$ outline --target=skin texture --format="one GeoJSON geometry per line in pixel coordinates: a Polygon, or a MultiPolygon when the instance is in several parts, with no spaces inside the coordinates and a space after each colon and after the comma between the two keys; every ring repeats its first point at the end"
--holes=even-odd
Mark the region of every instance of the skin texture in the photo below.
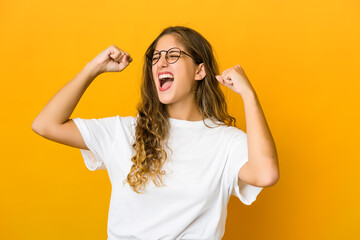
{"type": "MultiPolygon", "coordinates": [[[[194,63],[193,59],[185,54],[181,54],[180,60],[172,64],[167,63],[165,56],[165,52],[162,52],[161,58],[159,60],[152,68],[153,77],[156,85],[160,102],[166,104],[166,108],[169,116],[173,118],[191,121],[199,121],[203,119],[194,101],[194,95],[195,81],[202,80],[206,75],[203,63],[198,65],[194,63]],[[158,72],[169,71],[174,75],[174,81],[170,89],[164,92],[160,91],[159,87],[158,72]]],[[[160,38],[154,50],[162,51],[160,50],[167,50],[173,47],[177,47],[186,52],[185,47],[177,41],[177,39],[174,35],[168,34],[160,38]]]]}
{"type": "MultiPolygon", "coordinates": [[[[233,90],[236,94],[240,94],[244,100],[245,109],[248,143],[249,160],[241,169],[238,174],[240,179],[252,185],[262,187],[266,187],[274,185],[279,180],[279,169],[275,144],[271,134],[259,101],[254,89],[244,71],[240,65],[236,65],[223,71],[221,75],[217,75],[216,78],[221,84],[233,90]]],[[[201,121],[202,117],[195,103],[193,90],[195,86],[195,82],[204,78],[206,74],[203,64],[196,65],[189,56],[182,54],[180,59],[176,63],[172,64],[167,63],[165,59],[165,54],[163,51],[160,60],[152,68],[152,72],[160,101],[165,104],[170,117],[190,121],[201,121]],[[159,87],[158,72],[168,71],[174,74],[175,79],[170,89],[164,92],[159,91],[159,87]]],[[[160,38],[155,49],[159,51],[163,50],[167,50],[173,47],[177,47],[184,51],[187,51],[182,44],[178,42],[176,37],[170,34],[160,38]]]]}
{"type": "Polygon", "coordinates": [[[274,185],[279,179],[279,167],[276,147],[259,100],[256,93],[243,69],[240,65],[236,65],[223,71],[221,75],[217,75],[216,78],[221,84],[231,89],[236,93],[241,95],[245,106],[246,129],[248,140],[248,146],[249,160],[240,170],[238,175],[240,179],[249,183],[254,186],[267,187],[274,185]]]}

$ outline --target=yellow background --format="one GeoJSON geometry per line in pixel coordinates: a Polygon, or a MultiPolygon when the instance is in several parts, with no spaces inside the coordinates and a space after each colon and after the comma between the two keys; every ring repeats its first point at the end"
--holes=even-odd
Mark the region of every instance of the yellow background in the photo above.
{"type": "MultiPolygon", "coordinates": [[[[136,114],[135,107],[139,99],[139,85],[144,52],[153,39],[167,26],[182,25],[193,28],[203,34],[213,46],[221,71],[238,64],[243,67],[258,96],[277,146],[280,166],[280,180],[274,187],[265,188],[251,206],[246,206],[233,196],[229,203],[225,239],[354,239],[359,236],[359,142],[359,72],[360,4],[358,0],[314,1],[258,1],[143,1],[94,1],[0,1],[0,18],[1,124],[0,239],[28,240],[63,239],[106,239],[107,218],[111,187],[106,171],[91,172],[86,168],[79,150],[42,138],[30,129],[32,122],[51,97],[101,51],[113,44],[130,53],[134,60],[122,73],[106,73],[99,76],[86,91],[71,117],[96,118],[118,115],[127,116],[136,114]]],[[[227,98],[230,113],[237,118],[239,129],[246,129],[242,97],[222,86],[227,98]]]]}

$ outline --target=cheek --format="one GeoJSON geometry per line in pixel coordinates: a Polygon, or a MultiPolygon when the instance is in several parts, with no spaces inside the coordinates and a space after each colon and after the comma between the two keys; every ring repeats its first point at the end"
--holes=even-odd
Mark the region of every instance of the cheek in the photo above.
{"type": "Polygon", "coordinates": [[[176,66],[175,70],[178,77],[183,81],[187,82],[191,81],[193,77],[192,68],[188,64],[184,63],[176,66]]]}
{"type": "Polygon", "coordinates": [[[156,74],[153,69],[152,74],[153,79],[154,83],[156,80],[155,76],[156,74]]]}
{"type": "Polygon", "coordinates": [[[183,82],[187,84],[191,84],[194,80],[194,75],[192,74],[194,74],[191,67],[185,65],[180,72],[181,78],[183,82]]]}

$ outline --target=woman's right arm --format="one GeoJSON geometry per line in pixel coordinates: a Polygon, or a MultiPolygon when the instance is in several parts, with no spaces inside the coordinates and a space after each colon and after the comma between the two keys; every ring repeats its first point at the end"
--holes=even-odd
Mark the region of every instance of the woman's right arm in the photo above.
{"type": "Polygon", "coordinates": [[[71,118],[69,119],[77,104],[88,87],[97,76],[104,72],[119,72],[126,68],[132,60],[129,54],[113,45],[112,45],[97,56],[90,62],[86,64],[84,68],[70,81],[55,94],[36,117],[31,126],[34,132],[50,140],[78,148],[84,149],[88,149],[79,130],[71,118]]]}

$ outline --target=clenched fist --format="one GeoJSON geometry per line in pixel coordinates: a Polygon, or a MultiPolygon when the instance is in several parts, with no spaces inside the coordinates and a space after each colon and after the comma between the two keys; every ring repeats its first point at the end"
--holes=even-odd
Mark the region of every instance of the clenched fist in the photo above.
{"type": "Polygon", "coordinates": [[[116,46],[115,45],[111,45],[103,51],[98,54],[90,63],[90,64],[94,66],[98,69],[98,73],[100,74],[106,72],[120,72],[126,68],[132,60],[131,56],[126,52],[120,49],[116,46]]]}

